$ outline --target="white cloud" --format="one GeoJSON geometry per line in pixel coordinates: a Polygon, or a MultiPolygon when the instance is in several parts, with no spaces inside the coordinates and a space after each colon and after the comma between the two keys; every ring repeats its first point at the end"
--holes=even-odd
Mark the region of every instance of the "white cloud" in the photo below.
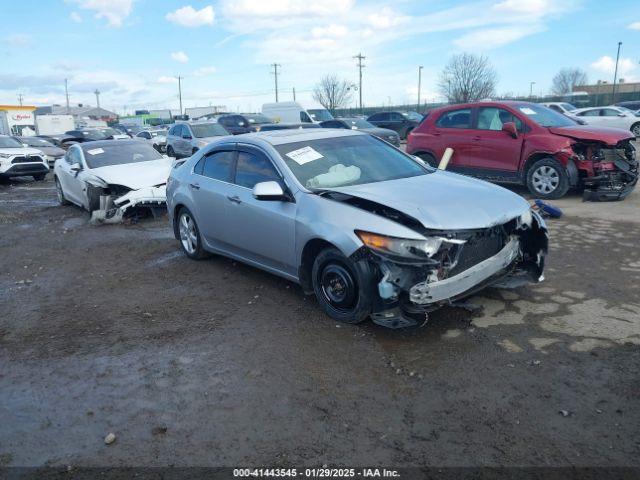
{"type": "Polygon", "coordinates": [[[354,6],[356,0],[271,0],[267,1],[261,0],[226,0],[224,4],[224,9],[227,15],[231,16],[268,17],[315,16],[332,16],[347,12],[354,6]]]}
{"type": "MultiPolygon", "coordinates": [[[[633,59],[629,58],[621,57],[618,63],[618,78],[623,78],[628,81],[635,79],[635,73],[637,66],[633,59]]],[[[615,71],[615,59],[609,56],[602,56],[590,65],[591,68],[601,73],[613,76],[615,71]]]]}
{"type": "Polygon", "coordinates": [[[77,23],[81,23],[83,21],[82,18],[77,12],[73,11],[72,13],[71,11],[70,18],[71,20],[77,23]]]}
{"type": "Polygon", "coordinates": [[[550,0],[504,0],[492,6],[494,9],[501,12],[526,14],[543,15],[553,10],[552,3],[550,0]]]}
{"type": "Polygon", "coordinates": [[[193,71],[193,75],[197,77],[202,77],[210,75],[216,73],[217,69],[213,66],[207,66],[209,67],[204,67],[197,69],[193,71]]]}
{"type": "Polygon", "coordinates": [[[629,26],[628,24],[628,28],[634,30],[640,30],[640,21],[632,23],[629,26]]]}
{"type": "Polygon", "coordinates": [[[319,38],[324,37],[343,37],[347,35],[348,31],[347,26],[335,24],[331,24],[325,27],[314,27],[311,32],[313,37],[319,38]]]}
{"type": "Polygon", "coordinates": [[[207,6],[199,10],[195,10],[191,5],[177,9],[176,11],[168,13],[165,18],[171,22],[184,27],[198,27],[208,25],[213,25],[215,17],[215,14],[212,6],[207,6]]]}
{"type": "Polygon", "coordinates": [[[82,9],[96,12],[94,17],[98,19],[105,18],[109,27],[118,27],[122,26],[124,20],[130,15],[134,0],[66,0],[78,5],[82,9]]]}
{"type": "Polygon", "coordinates": [[[503,27],[476,30],[457,38],[453,41],[454,45],[462,49],[473,50],[487,50],[497,48],[538,32],[543,31],[543,26],[534,24],[529,26],[518,25],[503,27]]]}
{"type": "Polygon", "coordinates": [[[157,83],[162,84],[174,84],[178,83],[178,79],[175,77],[165,76],[161,76],[157,78],[157,83]]]}
{"type": "Polygon", "coordinates": [[[9,46],[14,47],[26,47],[31,45],[32,41],[32,36],[25,34],[13,34],[5,37],[5,41],[9,46]]]}
{"type": "Polygon", "coordinates": [[[389,28],[398,25],[404,21],[408,20],[409,17],[403,16],[396,13],[388,7],[384,7],[381,11],[369,15],[368,18],[370,25],[375,28],[389,28]]]}
{"type": "Polygon", "coordinates": [[[189,61],[189,57],[182,51],[178,51],[176,52],[172,52],[170,56],[174,61],[181,63],[186,63],[189,61]]]}

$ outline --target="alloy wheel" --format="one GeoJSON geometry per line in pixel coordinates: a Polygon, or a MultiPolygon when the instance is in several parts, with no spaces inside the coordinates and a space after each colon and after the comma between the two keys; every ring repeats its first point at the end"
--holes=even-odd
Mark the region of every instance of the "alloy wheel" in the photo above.
{"type": "Polygon", "coordinates": [[[554,191],[558,188],[560,181],[560,176],[556,169],[547,165],[542,165],[533,172],[532,179],[532,183],[535,190],[539,193],[546,195],[554,191]]]}
{"type": "Polygon", "coordinates": [[[192,255],[196,252],[198,241],[197,233],[195,223],[189,214],[183,212],[180,217],[179,226],[180,239],[183,247],[188,254],[192,255]]]}
{"type": "Polygon", "coordinates": [[[632,132],[635,136],[636,137],[640,137],[640,122],[633,127],[632,132]]]}

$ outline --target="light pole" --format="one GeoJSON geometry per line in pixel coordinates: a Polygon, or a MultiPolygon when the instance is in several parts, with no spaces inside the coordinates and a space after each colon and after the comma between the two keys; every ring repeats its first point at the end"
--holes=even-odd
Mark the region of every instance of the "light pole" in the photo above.
{"type": "Polygon", "coordinates": [[[613,84],[612,100],[611,104],[615,103],[616,98],[617,82],[617,77],[618,65],[620,53],[622,42],[618,42],[617,54],[616,59],[613,84]]]}
{"type": "Polygon", "coordinates": [[[418,77],[418,85],[417,104],[417,109],[419,113],[420,105],[421,83],[421,72],[423,68],[423,66],[419,66],[418,77]]]}
{"type": "Polygon", "coordinates": [[[181,82],[182,78],[183,77],[179,76],[176,78],[178,79],[179,91],[179,100],[180,114],[182,117],[182,110],[183,112],[182,103],[182,97],[181,82]]]}
{"type": "Polygon", "coordinates": [[[530,96],[529,94],[530,101],[533,97],[533,86],[534,86],[536,82],[532,81],[531,83],[530,81],[530,96]]]}
{"type": "Polygon", "coordinates": [[[364,66],[362,62],[366,57],[359,53],[359,54],[353,57],[354,58],[358,60],[359,78],[359,94],[360,114],[364,113],[363,112],[362,97],[362,68],[364,68],[364,66]]]}
{"type": "Polygon", "coordinates": [[[276,63],[270,65],[274,68],[274,72],[270,72],[274,75],[275,83],[275,96],[276,104],[278,101],[278,75],[279,75],[278,71],[278,67],[281,67],[281,65],[276,63]]]}

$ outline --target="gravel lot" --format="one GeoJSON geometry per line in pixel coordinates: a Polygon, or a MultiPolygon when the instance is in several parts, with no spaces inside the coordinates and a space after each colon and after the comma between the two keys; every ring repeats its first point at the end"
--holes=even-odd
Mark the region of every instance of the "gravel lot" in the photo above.
{"type": "Polygon", "coordinates": [[[487,290],[472,300],[483,309],[474,313],[458,308],[441,309],[421,328],[391,331],[368,322],[355,326],[338,325],[322,314],[313,297],[305,298],[296,285],[222,257],[196,263],[183,256],[164,219],[144,221],[134,225],[89,226],[88,214],[75,207],[58,207],[52,182],[13,181],[0,186],[0,466],[198,465],[202,466],[307,465],[467,466],[471,465],[640,466],[640,348],[640,214],[640,190],[621,203],[582,203],[578,194],[554,203],[566,210],[564,219],[549,222],[552,239],[545,284],[512,291],[487,290]],[[106,446],[103,439],[111,431],[117,436],[114,444],[106,446]]]}

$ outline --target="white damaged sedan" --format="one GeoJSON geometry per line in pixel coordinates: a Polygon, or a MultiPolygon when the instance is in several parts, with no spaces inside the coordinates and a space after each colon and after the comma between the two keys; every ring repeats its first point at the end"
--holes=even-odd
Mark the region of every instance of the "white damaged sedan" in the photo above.
{"type": "Polygon", "coordinates": [[[120,223],[123,218],[150,211],[153,215],[166,210],[166,183],[174,160],[160,154],[149,144],[133,140],[125,140],[117,141],[107,140],[81,143],[71,146],[64,157],[55,162],[54,177],[59,203],[63,205],[73,203],[89,211],[92,223],[120,223]]]}

